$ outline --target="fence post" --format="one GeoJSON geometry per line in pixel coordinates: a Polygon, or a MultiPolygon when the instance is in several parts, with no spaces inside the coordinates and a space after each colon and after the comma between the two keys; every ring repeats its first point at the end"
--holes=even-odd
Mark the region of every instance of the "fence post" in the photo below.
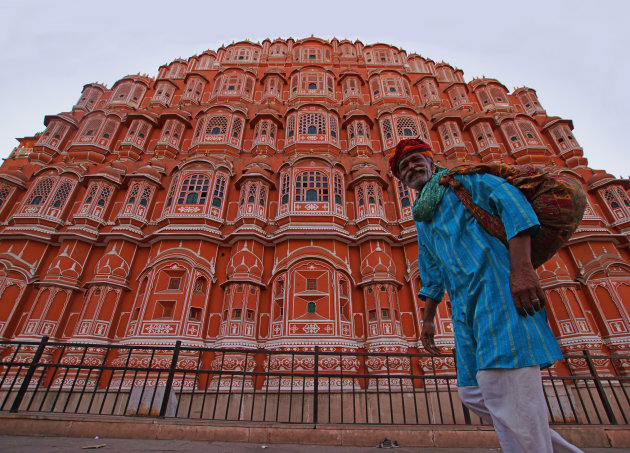
{"type": "MultiPolygon", "coordinates": [[[[31,380],[39,363],[41,357],[48,342],[49,338],[48,336],[44,336],[41,340],[30,364],[26,374],[19,390],[13,402],[10,412],[14,413],[18,412],[19,407],[25,395],[31,380]]],[[[17,379],[17,373],[14,379],[17,379]]]]}
{"type": "Polygon", "coordinates": [[[163,398],[159,415],[160,418],[164,418],[166,414],[170,393],[172,386],[173,381],[176,368],[181,345],[181,341],[177,339],[175,346],[167,380],[164,392],[163,398]]]}
{"type": "Polygon", "coordinates": [[[589,350],[583,350],[590,372],[593,377],[596,388],[602,402],[605,411],[611,423],[615,425],[618,423],[609,402],[604,389],[601,383],[596,369],[592,362],[591,355],[589,350]]]}
{"type": "Polygon", "coordinates": [[[314,366],[314,391],[313,398],[314,396],[313,409],[313,422],[315,426],[318,421],[318,397],[319,383],[318,378],[319,372],[318,368],[319,364],[319,346],[315,345],[314,366]]]}

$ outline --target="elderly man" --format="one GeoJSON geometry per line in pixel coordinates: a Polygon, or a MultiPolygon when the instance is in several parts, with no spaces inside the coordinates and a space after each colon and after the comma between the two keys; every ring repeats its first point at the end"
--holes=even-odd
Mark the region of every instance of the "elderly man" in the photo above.
{"type": "Polygon", "coordinates": [[[460,175],[456,177],[471,194],[475,203],[492,214],[499,215],[505,227],[509,249],[499,240],[487,233],[452,191],[437,182],[448,170],[434,166],[431,148],[419,139],[401,141],[390,161],[391,170],[405,185],[420,192],[412,210],[416,221],[419,249],[419,270],[423,286],[418,296],[425,301],[421,339],[426,350],[434,355],[440,352],[434,342],[434,319],[437,306],[447,289],[451,302],[456,351],[458,392],[464,404],[494,426],[504,452],[581,452],[549,428],[540,369],[563,357],[548,323],[544,308],[545,296],[530,257],[530,240],[539,228],[539,222],[529,203],[519,190],[502,179],[488,174],[460,175]]]}

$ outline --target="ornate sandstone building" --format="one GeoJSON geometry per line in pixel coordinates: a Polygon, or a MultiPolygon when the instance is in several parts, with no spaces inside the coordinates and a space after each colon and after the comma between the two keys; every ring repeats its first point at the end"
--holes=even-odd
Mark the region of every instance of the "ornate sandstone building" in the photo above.
{"type": "MultiPolygon", "coordinates": [[[[497,79],[479,78],[466,82],[461,70],[388,45],[313,38],[237,43],[161,66],[156,77],[130,74],[108,87],[95,83],[85,85],[77,103],[68,111],[44,117],[45,131],[24,139],[0,168],[0,335],[2,339],[37,340],[43,337],[70,342],[169,345],[180,339],[186,345],[287,350],[321,349],[347,351],[422,351],[419,336],[423,306],[415,296],[420,286],[415,228],[410,209],[415,196],[388,173],[387,155],[400,139],[419,136],[433,145],[438,163],[448,167],[464,162],[534,163],[577,178],[587,190],[588,206],[582,225],[569,244],[538,272],[550,301],[549,319],[564,351],[627,352],[630,348],[630,215],[629,182],[588,167],[569,120],[547,115],[534,89],[524,87],[510,91],[497,79]]],[[[436,343],[446,350],[454,345],[448,299],[438,311],[436,343]]],[[[301,369],[299,356],[294,360],[278,360],[277,369],[301,369]]],[[[358,365],[350,359],[343,367],[351,372],[358,365]]],[[[384,369],[378,361],[369,363],[370,370],[384,369]]],[[[410,367],[403,360],[389,369],[410,367]]],[[[452,371],[451,361],[440,365],[452,371]]]]}

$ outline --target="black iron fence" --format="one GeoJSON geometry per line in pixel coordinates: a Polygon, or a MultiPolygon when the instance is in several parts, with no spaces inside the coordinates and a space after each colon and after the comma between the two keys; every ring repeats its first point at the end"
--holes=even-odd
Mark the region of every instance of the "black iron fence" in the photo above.
{"type": "MultiPolygon", "coordinates": [[[[45,336],[40,342],[0,342],[0,411],[167,417],[193,419],[314,424],[383,424],[441,425],[482,424],[481,420],[464,407],[457,396],[453,355],[432,356],[416,353],[333,352],[318,347],[303,351],[278,351],[184,347],[178,340],[173,347],[50,342],[45,336]]],[[[598,356],[586,352],[570,355],[542,374],[550,421],[554,424],[629,424],[630,406],[630,356],[598,356]]]]}

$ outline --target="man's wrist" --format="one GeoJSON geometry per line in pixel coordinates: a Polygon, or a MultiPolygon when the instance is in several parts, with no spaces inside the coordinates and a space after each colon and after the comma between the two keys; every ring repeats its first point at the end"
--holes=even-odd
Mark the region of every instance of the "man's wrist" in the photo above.
{"type": "Polygon", "coordinates": [[[423,322],[433,322],[437,309],[438,302],[434,298],[427,297],[425,300],[425,304],[423,316],[423,322]]]}
{"type": "Polygon", "coordinates": [[[531,260],[531,237],[528,230],[527,230],[521,232],[509,240],[509,249],[510,265],[511,271],[525,270],[532,267],[531,260]]]}

